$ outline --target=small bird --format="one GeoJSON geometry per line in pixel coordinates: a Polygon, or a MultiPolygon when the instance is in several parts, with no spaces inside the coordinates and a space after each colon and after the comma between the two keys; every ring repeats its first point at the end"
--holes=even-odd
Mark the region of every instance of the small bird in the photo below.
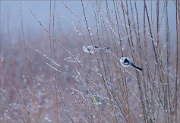
{"type": "Polygon", "coordinates": [[[105,47],[101,48],[103,47],[88,45],[90,46],[83,46],[83,51],[90,54],[95,54],[95,52],[101,50],[107,52],[111,51],[110,50],[110,48],[109,47],[105,47]]]}
{"type": "Polygon", "coordinates": [[[127,67],[131,66],[141,71],[142,71],[142,68],[141,68],[137,66],[127,57],[122,57],[120,60],[120,62],[123,67],[127,67]]]}
{"type": "Polygon", "coordinates": [[[90,54],[94,54],[98,48],[98,46],[94,46],[88,45],[90,46],[83,46],[83,51],[90,54]]]}

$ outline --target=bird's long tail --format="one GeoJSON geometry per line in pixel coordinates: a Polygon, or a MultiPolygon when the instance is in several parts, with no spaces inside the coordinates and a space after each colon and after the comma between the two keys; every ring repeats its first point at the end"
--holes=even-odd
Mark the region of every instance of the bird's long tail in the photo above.
{"type": "Polygon", "coordinates": [[[141,71],[142,71],[142,68],[139,67],[132,63],[131,65],[135,68],[141,71]]]}

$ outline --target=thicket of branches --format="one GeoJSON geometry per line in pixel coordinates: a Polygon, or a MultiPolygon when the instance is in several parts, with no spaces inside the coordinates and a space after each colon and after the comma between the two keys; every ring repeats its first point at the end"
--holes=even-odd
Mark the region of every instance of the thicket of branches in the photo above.
{"type": "Polygon", "coordinates": [[[0,123],[46,123],[50,122],[59,123],[98,123],[158,123],[179,123],[180,119],[179,90],[180,86],[179,77],[179,50],[180,4],[179,0],[173,1],[176,13],[169,13],[168,7],[169,3],[168,0],[162,1],[148,1],[144,0],[140,6],[139,1],[133,0],[125,1],[109,0],[101,1],[85,1],[81,0],[80,2],[82,11],[80,16],[74,12],[66,3],[61,1],[69,12],[77,19],[77,23],[71,21],[60,11],[58,11],[57,1],[50,1],[49,6],[49,23],[48,27],[44,26],[41,19],[39,19],[37,14],[30,9],[29,11],[34,19],[34,23],[38,23],[40,27],[46,34],[38,34],[40,39],[32,40],[25,33],[22,11],[20,7],[20,26],[21,30],[18,42],[12,45],[8,42],[12,41],[10,31],[6,35],[1,32],[0,42],[0,123]],[[126,68],[122,67],[118,60],[123,56],[126,56],[132,59],[134,63],[143,68],[142,72],[130,67],[126,68]],[[85,53],[82,49],[83,45],[88,46],[110,47],[110,52],[99,51],[94,54],[85,53]],[[72,30],[69,30],[69,34],[65,33],[61,27],[63,24],[59,22],[59,18],[64,19],[68,24],[72,26],[72,30]],[[174,23],[176,26],[176,37],[172,37],[171,26],[170,19],[174,19],[174,23]],[[89,11],[85,8],[89,5],[93,5],[91,13],[93,13],[92,18],[88,18],[89,11]],[[169,18],[171,14],[176,14],[176,18],[169,18]],[[142,7],[140,12],[138,7],[142,7]],[[92,26],[90,20],[94,22],[92,26]]]}

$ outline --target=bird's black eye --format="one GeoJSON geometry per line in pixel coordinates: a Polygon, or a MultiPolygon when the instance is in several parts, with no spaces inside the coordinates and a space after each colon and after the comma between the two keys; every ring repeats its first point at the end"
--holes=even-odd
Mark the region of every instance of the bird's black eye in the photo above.
{"type": "Polygon", "coordinates": [[[129,61],[126,57],[124,60],[124,63],[129,63],[129,61]]]}
{"type": "Polygon", "coordinates": [[[94,46],[94,48],[98,48],[98,46],[94,46]]]}

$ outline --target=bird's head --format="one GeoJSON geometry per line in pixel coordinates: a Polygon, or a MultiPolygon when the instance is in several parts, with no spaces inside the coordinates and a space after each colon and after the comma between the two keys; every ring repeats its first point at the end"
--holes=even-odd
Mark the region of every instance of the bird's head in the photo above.
{"type": "Polygon", "coordinates": [[[125,57],[121,57],[123,58],[120,58],[120,64],[121,62],[122,66],[127,67],[132,63],[130,62],[129,58],[125,57]]]}

